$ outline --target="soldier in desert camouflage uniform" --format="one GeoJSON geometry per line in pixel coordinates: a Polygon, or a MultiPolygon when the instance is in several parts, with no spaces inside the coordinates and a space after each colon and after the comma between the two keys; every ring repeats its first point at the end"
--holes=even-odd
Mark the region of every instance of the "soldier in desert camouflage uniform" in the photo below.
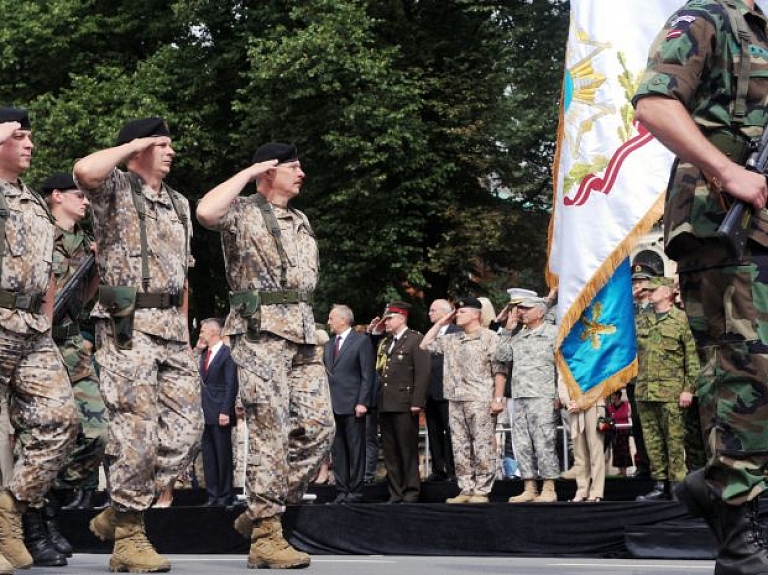
{"type": "Polygon", "coordinates": [[[678,262],[682,298],[700,358],[699,403],[709,458],[705,469],[689,474],[675,492],[693,514],[705,517],[720,545],[715,571],[721,575],[768,573],[768,559],[756,521],[757,496],[765,489],[768,464],[768,280],[768,212],[764,209],[768,192],[765,177],[742,167],[750,139],[760,136],[768,119],[768,57],[768,20],[753,0],[692,0],[672,14],[651,48],[647,67],[633,101],[637,119],[677,156],[667,193],[664,222],[667,254],[678,262]],[[738,198],[755,209],[743,258],[731,253],[715,234],[730,199],[738,198]]]}
{"type": "Polygon", "coordinates": [[[446,503],[487,503],[494,482],[497,465],[497,449],[495,439],[496,415],[505,409],[504,389],[506,381],[506,364],[495,360],[499,336],[481,324],[481,302],[472,296],[457,301],[455,310],[439,319],[421,340],[420,348],[444,355],[444,395],[449,401],[449,418],[457,481],[461,491],[459,495],[448,499],[446,503]],[[455,319],[462,332],[450,333],[438,337],[441,328],[455,319]]]}
{"type": "Polygon", "coordinates": [[[35,439],[21,448],[9,486],[0,493],[0,574],[10,574],[14,568],[29,568],[33,561],[22,540],[22,514],[28,506],[40,508],[77,434],[77,414],[67,373],[50,333],[54,283],[51,279],[54,227],[46,204],[20,180],[19,176],[29,167],[34,146],[31,139],[31,127],[26,110],[0,107],[0,204],[7,216],[0,215],[0,241],[5,243],[0,254],[0,394],[10,394],[11,420],[15,428],[28,429],[35,439]]]}
{"type": "Polygon", "coordinates": [[[512,361],[511,397],[516,401],[515,416],[511,423],[516,454],[521,475],[525,483],[524,492],[509,499],[511,503],[532,501],[543,502],[557,502],[554,480],[559,474],[555,442],[557,419],[554,403],[556,395],[556,373],[554,359],[554,347],[557,328],[544,320],[548,308],[543,298],[526,298],[518,304],[524,328],[511,337],[503,335],[497,349],[497,361],[512,361]],[[535,461],[538,467],[538,473],[544,480],[541,493],[537,495],[535,461]]]}
{"type": "Polygon", "coordinates": [[[198,369],[190,349],[187,321],[187,268],[194,263],[190,254],[191,224],[188,200],[163,183],[175,155],[166,123],[160,117],[130,121],[119,131],[117,146],[96,152],[75,163],[74,178],[90,199],[94,234],[99,248],[96,262],[101,282],[98,301],[91,315],[95,322],[101,390],[109,413],[109,438],[111,506],[91,522],[93,532],[102,539],[116,539],[110,563],[110,570],[163,571],[170,569],[170,563],[154,551],[144,532],[143,511],[150,506],[156,494],[168,487],[190,462],[199,443],[203,426],[198,369]],[[127,173],[116,168],[120,162],[127,162],[127,173]]]}
{"type": "Polygon", "coordinates": [[[283,538],[280,518],[287,502],[298,502],[329,451],[333,439],[334,423],[324,365],[317,355],[312,299],[318,276],[318,254],[315,238],[305,215],[288,207],[288,202],[300,192],[304,176],[294,145],[271,143],[257,149],[252,165],[207,193],[198,204],[197,216],[201,224],[210,229],[221,232],[230,297],[231,309],[224,331],[232,340],[232,356],[238,366],[240,394],[246,413],[249,437],[247,480],[249,507],[235,522],[235,529],[252,540],[248,563],[249,568],[295,568],[310,565],[309,556],[292,548],[283,538]],[[240,198],[240,193],[253,181],[257,182],[255,194],[240,198]]]}
{"type": "Polygon", "coordinates": [[[672,278],[657,277],[651,279],[648,287],[653,313],[644,313],[637,318],[638,372],[635,394],[646,447],[650,463],[651,476],[655,483],[652,492],[636,497],[639,502],[669,498],[672,485],[682,481],[686,473],[684,446],[684,410],[690,407],[699,370],[699,363],[692,335],[684,313],[673,305],[674,295],[672,278]]]}

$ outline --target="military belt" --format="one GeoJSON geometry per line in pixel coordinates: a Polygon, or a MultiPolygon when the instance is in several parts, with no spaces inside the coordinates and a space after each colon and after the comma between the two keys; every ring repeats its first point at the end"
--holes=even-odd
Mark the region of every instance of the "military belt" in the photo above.
{"type": "Polygon", "coordinates": [[[237,298],[246,298],[250,295],[254,296],[260,305],[269,305],[292,304],[305,303],[312,304],[314,299],[312,291],[302,290],[289,290],[267,291],[255,290],[251,291],[235,292],[230,295],[230,299],[237,298]]]}
{"type": "Polygon", "coordinates": [[[44,299],[45,294],[30,294],[13,292],[4,290],[0,290],[0,307],[13,310],[26,311],[34,313],[39,313],[41,307],[44,299]]]}
{"type": "Polygon", "coordinates": [[[136,296],[135,308],[157,308],[164,309],[180,307],[182,303],[182,295],[179,293],[138,293],[136,296]]]}
{"type": "Polygon", "coordinates": [[[78,323],[70,323],[66,325],[53,326],[52,331],[52,336],[55,342],[62,342],[81,333],[78,323]]]}
{"type": "Polygon", "coordinates": [[[707,139],[720,151],[727,156],[734,162],[743,165],[746,161],[751,150],[751,142],[741,135],[721,129],[706,134],[707,139]]]}

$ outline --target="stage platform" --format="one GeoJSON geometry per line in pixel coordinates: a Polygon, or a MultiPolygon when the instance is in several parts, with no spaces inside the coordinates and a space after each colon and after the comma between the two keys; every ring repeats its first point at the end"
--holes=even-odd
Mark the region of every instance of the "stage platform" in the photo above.
{"type": "MultiPolygon", "coordinates": [[[[651,481],[624,478],[607,480],[604,501],[597,503],[568,503],[575,490],[575,482],[557,481],[559,502],[552,504],[507,504],[507,498],[522,491],[522,481],[496,481],[490,503],[483,505],[448,505],[443,501],[459,492],[455,483],[424,483],[419,504],[388,504],[386,485],[381,483],[365,486],[365,502],[348,505],[330,504],[336,494],[334,486],[313,486],[310,491],[317,498],[313,502],[288,508],[283,521],[286,535],[296,547],[313,554],[418,555],[621,557],[682,559],[713,559],[715,552],[715,542],[702,520],[689,516],[681,505],[674,502],[642,503],[633,501],[636,495],[650,491],[651,481]]],[[[205,492],[196,490],[176,491],[172,508],[149,510],[146,514],[147,532],[161,553],[227,554],[247,552],[249,543],[233,530],[232,523],[244,507],[204,507],[205,492]]],[[[61,515],[63,531],[79,553],[110,553],[112,544],[99,541],[88,531],[88,523],[97,511],[65,510],[61,515]]],[[[761,519],[768,517],[768,506],[761,505],[761,519]]]]}

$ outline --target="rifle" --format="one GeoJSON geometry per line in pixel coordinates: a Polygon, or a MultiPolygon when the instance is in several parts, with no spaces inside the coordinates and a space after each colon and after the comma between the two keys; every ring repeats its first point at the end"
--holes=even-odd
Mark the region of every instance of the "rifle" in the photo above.
{"type": "MultiPolygon", "coordinates": [[[[53,324],[56,325],[62,320],[66,311],[71,309],[73,303],[79,307],[79,302],[73,302],[73,297],[79,294],[78,288],[83,280],[92,270],[95,260],[95,254],[91,251],[60,290],[56,293],[53,312],[53,324]]],[[[80,310],[73,314],[72,320],[75,320],[80,310]]]]}
{"type": "MultiPolygon", "coordinates": [[[[740,200],[734,200],[727,213],[717,230],[716,235],[723,240],[730,255],[739,260],[743,257],[744,250],[747,239],[747,234],[751,227],[753,214],[753,207],[740,200]]],[[[768,171],[768,126],[766,126],[759,141],[750,145],[751,152],[745,164],[747,170],[766,175],[768,171]]]]}

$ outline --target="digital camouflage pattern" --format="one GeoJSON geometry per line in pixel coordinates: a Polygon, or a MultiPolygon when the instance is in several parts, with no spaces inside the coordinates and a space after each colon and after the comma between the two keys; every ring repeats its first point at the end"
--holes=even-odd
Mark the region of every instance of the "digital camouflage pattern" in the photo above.
{"type": "MultiPolygon", "coordinates": [[[[96,261],[101,283],[110,286],[133,286],[142,291],[142,264],[139,222],[127,173],[114,169],[97,190],[83,189],[91,203],[93,231],[99,248],[96,261]]],[[[183,293],[187,278],[187,268],[194,265],[191,250],[192,229],[189,204],[183,196],[164,185],[159,195],[146,185],[142,185],[142,193],[145,207],[150,279],[149,293],[183,293]],[[169,196],[173,194],[186,222],[187,241],[185,246],[185,225],[177,215],[169,196]]],[[[136,310],[133,329],[168,340],[186,342],[189,338],[186,314],[179,307],[165,309],[149,308],[136,310]]],[[[97,303],[90,317],[107,319],[110,315],[97,303]]]]}
{"type": "Polygon", "coordinates": [[[270,517],[283,513],[286,504],[300,501],[310,482],[329,453],[333,439],[335,427],[325,369],[320,348],[314,345],[298,344],[265,332],[259,342],[251,342],[242,336],[234,336],[231,354],[238,367],[238,377],[241,401],[246,411],[249,445],[246,468],[246,475],[249,515],[253,519],[270,517]]]}
{"type": "Polygon", "coordinates": [[[449,333],[437,338],[427,346],[427,351],[444,355],[444,397],[449,400],[449,422],[457,482],[462,494],[469,495],[489,495],[494,482],[497,465],[497,450],[495,440],[496,417],[490,414],[489,405],[494,396],[494,374],[507,374],[506,363],[495,360],[499,336],[489,329],[483,328],[471,334],[461,332],[449,333]]]}
{"type": "Polygon", "coordinates": [[[472,334],[461,332],[450,333],[437,338],[427,346],[427,351],[444,355],[444,375],[443,379],[444,397],[449,400],[464,401],[489,402],[493,399],[494,387],[494,373],[507,374],[506,362],[496,360],[496,353],[499,336],[489,329],[483,328],[472,334]]]}
{"type": "MultiPolygon", "coordinates": [[[[91,350],[81,335],[77,334],[57,343],[67,369],[80,419],[78,434],[74,447],[58,476],[58,487],[75,489],[83,486],[99,468],[103,459],[107,440],[108,419],[106,407],[100,393],[98,380],[92,362],[91,350]]],[[[72,232],[56,227],[53,257],[53,271],[57,294],[90,253],[92,238],[77,225],[72,232]]],[[[63,320],[62,325],[77,321],[79,313],[86,305],[87,278],[81,283],[79,295],[74,296],[75,304],[63,320]]]]}
{"type": "MultiPolygon", "coordinates": [[[[281,230],[281,241],[289,259],[286,286],[280,286],[281,262],[279,252],[266,224],[254,196],[236,198],[224,218],[210,229],[221,232],[227,280],[231,290],[235,292],[254,290],[272,291],[287,290],[314,291],[318,280],[319,260],[317,245],[306,216],[294,209],[271,206],[281,230]]],[[[296,343],[315,343],[315,324],[312,307],[309,303],[266,305],[261,306],[261,329],[296,343]]],[[[246,333],[247,321],[234,311],[227,318],[223,334],[232,335],[246,333]]]]}
{"type": "Polygon", "coordinates": [[[498,344],[496,360],[506,362],[512,361],[511,394],[512,399],[537,397],[555,399],[556,393],[555,341],[558,330],[555,326],[545,322],[533,329],[524,328],[511,337],[506,335],[502,336],[498,344]]]}
{"type": "Polygon", "coordinates": [[[553,400],[549,398],[531,397],[523,397],[515,399],[515,412],[513,421],[511,422],[513,443],[521,479],[535,479],[537,475],[544,479],[554,479],[558,477],[560,472],[556,449],[556,433],[559,417],[554,408],[553,400]]]}
{"type": "MultiPolygon", "coordinates": [[[[713,235],[725,212],[716,193],[710,191],[701,173],[690,164],[680,163],[672,174],[665,212],[666,252],[678,261],[682,297],[701,363],[698,397],[707,452],[707,477],[721,497],[736,505],[755,497],[766,488],[765,474],[768,463],[768,333],[765,319],[768,302],[765,274],[768,269],[768,257],[760,246],[768,246],[768,212],[764,209],[756,214],[743,262],[734,261],[713,235]]],[[[651,50],[649,65],[634,101],[652,94],[679,99],[706,134],[721,128],[726,132],[733,123],[731,112],[736,95],[735,75],[741,53],[726,12],[715,0],[699,0],[690,2],[673,14],[651,50]]],[[[767,121],[768,84],[763,80],[768,68],[767,24],[763,13],[736,2],[750,27],[749,49],[751,70],[744,122],[735,136],[758,137],[767,121]]]]}
{"type": "MultiPolygon", "coordinates": [[[[633,102],[651,94],[677,99],[684,105],[702,131],[710,136],[720,131],[729,131],[733,123],[731,113],[736,91],[736,78],[740,57],[740,49],[724,8],[714,0],[692,0],[671,16],[652,46],[647,68],[633,102]]],[[[680,270],[692,269],[698,262],[688,262],[688,255],[698,247],[697,239],[713,237],[726,212],[718,194],[712,192],[700,171],[689,163],[680,162],[675,171],[667,194],[664,221],[667,254],[678,260],[680,270]]],[[[760,10],[749,10],[743,3],[736,1],[750,26],[749,50],[752,57],[746,118],[735,136],[742,141],[760,136],[768,118],[768,84],[763,80],[768,71],[768,44],[766,40],[768,25],[760,10]]],[[[768,213],[764,208],[756,216],[750,238],[768,247],[768,213]]],[[[725,250],[707,250],[697,258],[706,258],[705,265],[733,263],[725,250]]]]}
{"type": "MultiPolygon", "coordinates": [[[[108,411],[109,439],[107,454],[113,459],[110,467],[111,499],[117,510],[141,511],[149,507],[156,493],[171,484],[197,453],[203,426],[200,392],[201,384],[197,367],[189,345],[187,318],[182,307],[135,309],[131,349],[117,349],[114,334],[107,310],[97,302],[91,315],[95,321],[97,348],[95,359],[100,367],[100,389],[108,411]]],[[[101,283],[109,286],[138,288],[142,292],[142,260],[138,215],[134,202],[128,173],[114,169],[97,189],[83,189],[90,201],[94,234],[99,247],[96,261],[101,283]]],[[[190,240],[192,232],[189,203],[185,198],[163,184],[159,193],[142,184],[141,191],[145,209],[150,279],[148,293],[184,294],[188,267],[193,265],[190,240]],[[178,216],[171,200],[171,193],[182,213],[178,216]]]]}
{"type": "MultiPolygon", "coordinates": [[[[39,506],[61,467],[77,433],[77,417],[70,384],[61,356],[50,335],[50,322],[46,314],[0,308],[0,394],[10,396],[9,405],[11,421],[15,429],[31,429],[30,440],[20,446],[9,488],[18,500],[39,506]]],[[[54,229],[47,207],[23,184],[16,186],[0,179],[0,190],[10,211],[6,224],[5,251],[0,288],[18,293],[39,294],[46,292],[51,275],[54,229]]]]}

